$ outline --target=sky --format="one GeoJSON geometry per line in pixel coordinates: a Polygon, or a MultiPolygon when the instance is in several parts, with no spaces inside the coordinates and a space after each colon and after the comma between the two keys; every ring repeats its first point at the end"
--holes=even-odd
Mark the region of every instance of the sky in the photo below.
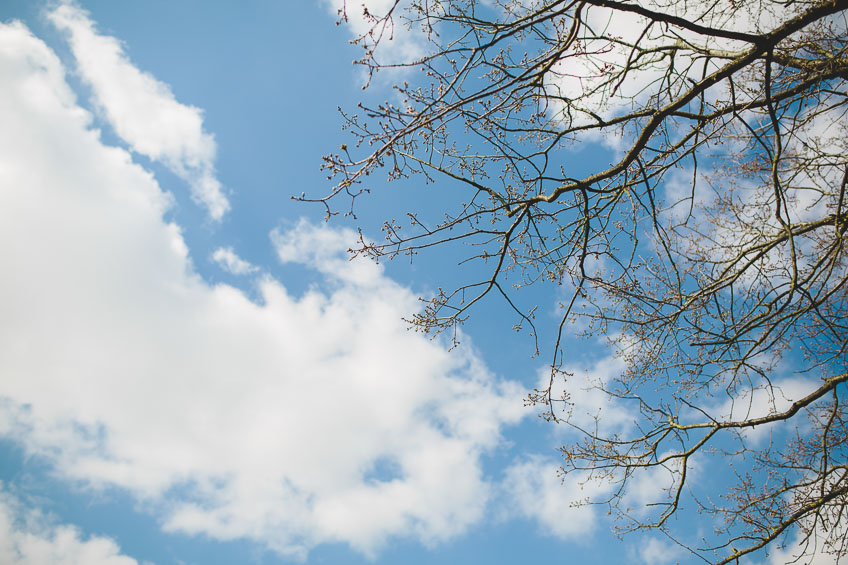
{"type": "MultiPolygon", "coordinates": [[[[574,501],[608,492],[608,485],[559,478],[557,449],[569,432],[543,422],[523,400],[545,374],[545,360],[533,357],[531,340],[511,332],[512,319],[495,308],[484,310],[461,332],[459,346],[410,331],[404,319],[421,309],[418,299],[454,276],[433,258],[384,264],[349,260],[345,250],[358,238],[354,227],[377,239],[381,222],[407,207],[432,206],[441,188],[391,187],[367,199],[354,220],[340,217],[325,223],[322,210],[290,199],[304,191],[318,195],[329,188],[320,158],[345,142],[338,110],[380,93],[362,93],[363,73],[350,63],[359,53],[349,43],[360,22],[336,27],[335,7],[328,1],[273,2],[130,1],[53,2],[6,0],[0,6],[0,377],[0,563],[84,563],[95,565],[261,563],[688,563],[682,549],[655,535],[615,537],[603,506],[574,506],[574,501]]],[[[602,379],[621,367],[600,344],[589,342],[571,360],[579,379],[602,379]]],[[[607,401],[587,392],[580,398],[587,415],[607,401]]],[[[415,51],[414,39],[399,37],[395,47],[401,54],[415,51]]],[[[654,492],[647,479],[633,502],[654,492]]]]}

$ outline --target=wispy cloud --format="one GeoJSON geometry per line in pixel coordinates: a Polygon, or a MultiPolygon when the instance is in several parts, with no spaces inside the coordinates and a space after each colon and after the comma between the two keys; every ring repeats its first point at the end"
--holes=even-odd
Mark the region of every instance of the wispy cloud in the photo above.
{"type": "Polygon", "coordinates": [[[48,17],[55,26],[68,34],[70,45],[81,76],[91,87],[97,104],[116,132],[133,150],[163,164],[190,185],[193,198],[207,208],[209,215],[217,221],[231,208],[215,172],[216,143],[213,136],[203,130],[203,112],[198,108],[178,103],[169,86],[135,67],[116,38],[99,34],[86,11],[69,2],[64,2],[48,13],[48,17]]]}
{"type": "Polygon", "coordinates": [[[354,40],[361,40],[363,46],[376,47],[375,58],[383,64],[388,64],[404,62],[409,63],[422,57],[426,52],[426,36],[418,27],[410,26],[406,18],[405,10],[409,7],[409,3],[405,0],[398,3],[394,0],[360,0],[351,2],[343,0],[319,0],[346,25],[354,40]]]}

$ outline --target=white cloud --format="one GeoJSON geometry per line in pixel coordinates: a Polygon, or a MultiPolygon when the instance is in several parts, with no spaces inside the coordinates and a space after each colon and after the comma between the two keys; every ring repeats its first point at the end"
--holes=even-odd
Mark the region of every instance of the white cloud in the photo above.
{"type": "MultiPolygon", "coordinates": [[[[704,74],[713,72],[722,66],[721,60],[704,62],[699,49],[732,51],[745,49],[749,45],[739,40],[702,35],[673,24],[668,24],[626,11],[606,7],[586,6],[583,10],[575,48],[552,67],[544,81],[549,92],[555,96],[575,100],[586,113],[575,115],[575,124],[594,123],[591,113],[607,118],[622,114],[651,100],[659,107],[691,86],[687,79],[700,80],[704,74]],[[691,51],[677,50],[672,58],[662,52],[670,46],[679,47],[681,40],[699,48],[691,51]],[[618,82],[618,73],[627,70],[626,80],[618,82]],[[638,45],[647,52],[638,55],[632,45],[638,45]],[[680,79],[667,75],[669,68],[673,69],[680,79]]],[[[637,2],[640,7],[708,27],[738,32],[757,33],[770,30],[791,15],[782,4],[762,2],[755,6],[722,0],[718,2],[696,1],[667,3],[651,0],[637,2]]],[[[621,148],[626,141],[615,136],[597,136],[596,140],[604,142],[615,148],[621,148]]],[[[708,97],[718,96],[709,92],[708,97]]]]}
{"type": "MultiPolygon", "coordinates": [[[[574,362],[571,374],[550,380],[550,370],[541,371],[537,389],[542,390],[551,383],[551,396],[554,401],[554,412],[559,420],[556,429],[558,439],[565,444],[574,445],[596,438],[612,438],[624,442],[645,433],[636,426],[640,419],[638,403],[610,393],[620,386],[619,378],[626,368],[626,362],[619,356],[611,354],[591,361],[574,362]]],[[[615,500],[626,518],[648,520],[650,516],[656,517],[665,506],[657,506],[672,500],[682,471],[680,458],[671,458],[661,464],[643,468],[631,468],[626,477],[626,484],[622,487],[625,476],[622,469],[604,468],[601,462],[596,476],[606,484],[600,485],[593,481],[588,481],[586,472],[569,469],[563,480],[564,496],[570,501],[586,498],[596,501],[606,499],[604,495],[620,489],[615,500]]],[[[698,454],[688,457],[686,472],[687,485],[696,485],[708,461],[698,454]]],[[[546,481],[550,482],[555,467],[542,468],[539,464],[531,473],[547,475],[546,481]]],[[[540,522],[545,523],[546,506],[541,503],[534,505],[540,522]]],[[[657,461],[670,457],[675,451],[665,451],[658,454],[657,461]]],[[[531,469],[518,465],[524,474],[530,473],[531,469]]]]}
{"type": "Polygon", "coordinates": [[[674,562],[678,562],[683,554],[683,549],[679,546],[669,542],[664,542],[656,538],[649,538],[645,541],[643,541],[638,550],[639,556],[643,562],[650,565],[657,564],[662,564],[674,562]]]}
{"type": "MultiPolygon", "coordinates": [[[[815,391],[822,383],[813,379],[800,377],[793,378],[785,377],[775,379],[756,388],[740,388],[732,398],[726,400],[711,410],[718,420],[737,421],[756,419],[784,412],[790,409],[792,403],[805,397],[815,391]]],[[[789,424],[782,421],[761,425],[751,428],[743,428],[738,431],[753,447],[760,446],[776,431],[782,427],[786,429],[789,424]]],[[[795,426],[804,426],[802,421],[791,424],[795,426]]]]}
{"type": "Polygon", "coordinates": [[[610,491],[611,486],[571,472],[563,482],[558,473],[559,467],[556,463],[538,456],[531,456],[510,466],[506,471],[503,487],[511,505],[512,511],[523,517],[536,521],[543,533],[557,538],[586,542],[597,527],[597,506],[584,504],[588,500],[593,500],[610,491]]]}
{"type": "Polygon", "coordinates": [[[222,247],[215,250],[211,258],[223,269],[233,274],[238,275],[249,274],[257,271],[258,267],[240,258],[235,252],[232,247],[222,247]]]}
{"type": "MultiPolygon", "coordinates": [[[[557,417],[567,425],[560,426],[564,433],[581,433],[573,428],[608,436],[625,433],[632,428],[638,417],[632,410],[632,405],[604,391],[615,384],[615,380],[624,370],[626,366],[622,359],[612,354],[594,361],[590,366],[574,368],[572,374],[566,377],[558,377],[552,382],[551,396],[555,401],[554,411],[557,417]]],[[[549,369],[545,369],[540,372],[539,390],[546,388],[551,382],[549,369]]]]}
{"type": "Polygon", "coordinates": [[[799,563],[806,565],[835,565],[840,562],[839,553],[844,547],[846,536],[845,527],[838,524],[830,527],[829,531],[820,525],[811,534],[806,541],[804,532],[797,529],[786,545],[770,551],[767,563],[770,565],[783,565],[799,563]]]}
{"type": "MultiPolygon", "coordinates": [[[[344,23],[354,39],[365,38],[363,45],[371,47],[377,44],[375,59],[382,64],[409,63],[421,58],[425,54],[426,36],[416,25],[411,28],[405,19],[408,2],[404,1],[398,3],[394,0],[319,0],[337,17],[344,14],[344,23]],[[382,19],[388,15],[392,16],[388,19],[382,19]]],[[[434,4],[430,9],[439,9],[434,4]]],[[[358,54],[363,55],[365,50],[358,54]]]]}
{"type": "Polygon", "coordinates": [[[215,174],[214,165],[216,146],[213,136],[203,131],[203,112],[198,108],[178,103],[168,85],[132,65],[121,44],[116,38],[98,34],[87,12],[67,1],[58,6],[47,15],[58,29],[66,32],[82,78],[91,86],[96,102],[117,133],[133,150],[165,165],[190,185],[193,198],[207,208],[210,216],[218,221],[229,209],[230,205],[215,174]]]}
{"type": "Polygon", "coordinates": [[[401,537],[431,543],[455,536],[482,519],[493,486],[481,468],[480,455],[499,445],[501,428],[525,415],[519,386],[494,378],[471,350],[450,354],[442,344],[408,331],[401,318],[419,306],[414,293],[385,277],[376,265],[360,267],[341,259],[351,233],[301,224],[275,236],[282,256],[335,275],[331,291],[310,290],[297,299],[272,277],[260,279],[261,306],[230,285],[209,286],[194,271],[178,227],[161,220],[172,200],[124,149],[103,146],[87,112],[77,105],[57,56],[20,24],[0,25],[0,251],[8,277],[0,277],[0,434],[53,461],[57,474],[89,484],[119,486],[146,500],[169,530],[205,534],[220,539],[249,538],[283,554],[301,555],[321,542],[345,542],[365,553],[375,552],[388,538],[401,537]]]}
{"type": "MultiPolygon", "coordinates": [[[[682,465],[682,458],[672,458],[660,465],[644,468],[632,469],[627,481],[627,488],[622,500],[622,505],[627,509],[626,513],[631,520],[639,520],[646,523],[658,520],[661,513],[668,509],[667,504],[673,502],[681,477],[682,465]]],[[[698,484],[705,472],[705,467],[709,464],[709,460],[703,455],[697,453],[688,458],[686,465],[686,480],[684,488],[689,489],[698,484]]],[[[658,460],[671,456],[673,452],[669,451],[659,454],[658,460]]]]}
{"type": "Polygon", "coordinates": [[[111,539],[92,535],[85,540],[78,529],[70,525],[56,524],[48,517],[37,510],[25,507],[20,500],[4,490],[0,483],[0,562],[6,565],[80,565],[139,565],[136,560],[121,554],[118,545],[111,539]]]}

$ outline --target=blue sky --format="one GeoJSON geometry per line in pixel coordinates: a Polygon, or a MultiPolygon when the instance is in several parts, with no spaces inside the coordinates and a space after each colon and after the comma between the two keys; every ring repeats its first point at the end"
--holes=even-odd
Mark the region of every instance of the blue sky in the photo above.
{"type": "MultiPolygon", "coordinates": [[[[498,307],[486,307],[470,322],[453,352],[446,341],[409,332],[402,318],[419,309],[417,298],[458,275],[447,262],[423,255],[414,264],[349,262],[344,252],[356,237],[351,218],[323,222],[322,210],[289,198],[304,191],[319,195],[329,187],[320,159],[346,141],[336,107],[351,108],[364,96],[385,96],[381,83],[364,95],[349,26],[335,26],[335,7],[321,1],[220,3],[181,1],[51,3],[5,0],[0,8],[0,244],[4,267],[0,290],[0,559],[11,563],[170,564],[275,563],[552,563],[687,562],[686,555],[666,540],[649,535],[615,538],[604,507],[573,507],[574,500],[607,492],[602,484],[559,481],[556,449],[567,433],[541,421],[522,401],[544,373],[545,359],[533,358],[530,338],[511,332],[513,320],[498,307]]],[[[413,206],[437,211],[441,187],[411,185],[378,190],[356,211],[366,236],[378,238],[381,221],[413,206]]],[[[604,347],[588,341],[572,356],[579,378],[600,378],[619,369],[604,347]]],[[[553,328],[556,296],[540,294],[543,337],[553,328]]],[[[589,414],[605,401],[586,392],[583,405],[589,414]]],[[[604,161],[602,148],[585,148],[582,159],[604,161]]],[[[654,491],[646,480],[634,503],[654,491]]]]}

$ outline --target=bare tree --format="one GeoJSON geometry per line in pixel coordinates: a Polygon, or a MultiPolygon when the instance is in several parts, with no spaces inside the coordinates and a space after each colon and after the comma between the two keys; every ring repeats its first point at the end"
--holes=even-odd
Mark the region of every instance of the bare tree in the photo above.
{"type": "MultiPolygon", "coordinates": [[[[364,242],[355,252],[385,258],[453,245],[482,266],[486,276],[432,297],[412,324],[424,331],[440,331],[460,325],[485,296],[498,295],[535,337],[534,305],[521,307],[533,283],[559,285],[568,292],[551,349],[550,383],[530,395],[550,420],[577,427],[582,439],[562,448],[564,479],[576,471],[614,485],[613,496],[600,501],[619,513],[623,529],[655,529],[679,540],[705,561],[723,563],[800,538],[800,552],[846,554],[848,484],[847,389],[848,299],[846,249],[848,162],[848,36],[844,0],[410,0],[376,16],[364,10],[372,29],[358,40],[365,56],[358,62],[370,72],[400,67],[394,99],[344,116],[354,142],[324,160],[336,187],[318,199],[330,215],[353,207],[372,173],[387,172],[390,181],[421,175],[429,181],[454,183],[456,198],[439,202],[445,216],[432,226],[412,209],[405,224],[387,222],[384,242],[364,242]],[[639,416],[631,427],[605,432],[603,412],[593,427],[573,420],[564,347],[575,319],[583,336],[605,335],[626,368],[596,386],[639,416]],[[630,511],[625,498],[634,476],[645,470],[664,469],[674,480],[647,513],[630,511]],[[691,483],[692,469],[700,457],[722,457],[732,468],[725,493],[705,493],[691,483]],[[673,517],[685,507],[716,516],[717,534],[694,545],[675,529],[673,517]],[[422,45],[421,57],[397,63],[384,44],[398,34],[416,34],[422,45]],[[586,170],[585,145],[613,156],[609,166],[586,170]]],[[[347,13],[364,9],[348,0],[347,13]]]]}

